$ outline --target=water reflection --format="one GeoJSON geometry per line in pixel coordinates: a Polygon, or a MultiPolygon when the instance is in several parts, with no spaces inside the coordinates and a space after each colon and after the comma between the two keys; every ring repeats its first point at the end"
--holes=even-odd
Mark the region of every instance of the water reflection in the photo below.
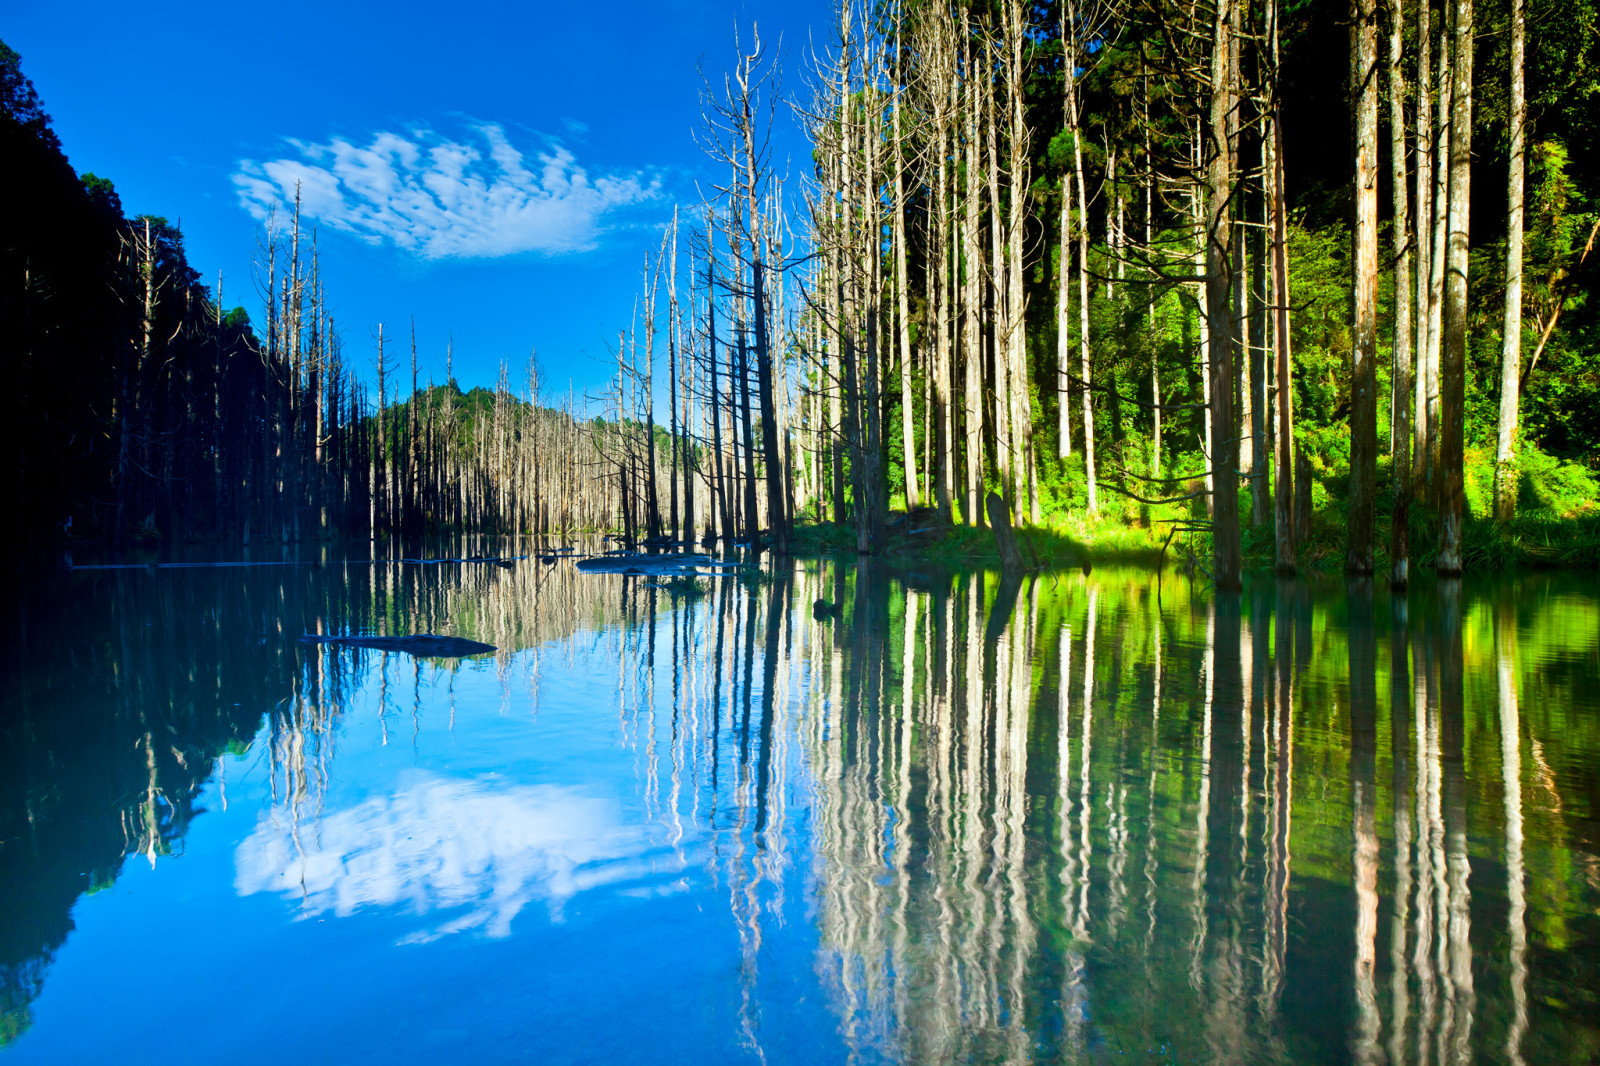
{"type": "Polygon", "coordinates": [[[115,879],[122,861],[178,855],[195,816],[228,803],[227,766],[257,759],[267,796],[234,846],[233,892],[282,898],[286,917],[415,914],[408,946],[461,932],[503,939],[589,889],[612,885],[650,905],[667,883],[726,914],[727,939],[695,949],[724,955],[736,1044],[761,1058],[793,998],[816,986],[844,1054],[861,1061],[1040,1061],[1134,1054],[1223,1062],[1518,1062],[1593,1056],[1600,868],[1593,810],[1600,750],[1600,588],[1568,577],[1417,590],[1405,601],[1362,581],[1327,588],[1268,578],[1231,597],[1141,571],[1025,577],[897,571],[827,559],[672,591],[630,577],[578,575],[570,566],[442,569],[366,563],[261,573],[103,574],[23,594],[6,713],[0,939],[8,1041],[19,1033],[71,928],[73,899],[115,879]],[[518,771],[551,701],[584,708],[584,728],[628,763],[627,795],[611,796],[576,763],[562,785],[518,771]],[[497,644],[496,658],[479,667],[294,643],[298,633],[444,631],[497,644]],[[491,771],[356,764],[349,750],[427,754],[485,724],[457,725],[458,700],[481,701],[497,700],[491,771]]]}
{"type": "Polygon", "coordinates": [[[408,943],[477,928],[492,937],[508,936],[512,920],[530,902],[543,899],[557,915],[563,901],[586,888],[639,875],[646,869],[638,860],[641,844],[638,832],[619,824],[617,814],[603,801],[554,786],[507,787],[489,778],[461,782],[417,771],[393,795],[372,797],[353,807],[318,814],[304,832],[296,815],[277,805],[262,814],[255,831],[237,847],[235,886],[240,895],[271,891],[297,901],[302,915],[350,915],[363,906],[401,906],[421,916],[435,911],[466,910],[432,929],[407,936],[408,943]]]}

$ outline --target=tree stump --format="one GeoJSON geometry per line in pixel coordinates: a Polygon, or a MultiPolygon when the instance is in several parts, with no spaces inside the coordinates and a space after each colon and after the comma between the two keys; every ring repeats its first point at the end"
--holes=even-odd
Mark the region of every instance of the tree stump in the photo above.
{"type": "Polygon", "coordinates": [[[986,498],[986,509],[995,537],[1004,572],[1013,573],[1023,571],[1023,560],[1011,524],[1009,509],[1000,495],[991,491],[986,498]]]}

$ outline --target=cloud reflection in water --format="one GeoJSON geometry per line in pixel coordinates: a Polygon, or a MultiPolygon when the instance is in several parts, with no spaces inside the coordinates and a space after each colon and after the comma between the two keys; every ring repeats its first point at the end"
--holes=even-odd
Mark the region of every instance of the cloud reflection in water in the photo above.
{"type": "Polygon", "coordinates": [[[509,935],[511,922],[530,901],[544,900],[558,920],[562,903],[583,890],[648,873],[646,830],[620,825],[613,803],[555,785],[505,786],[493,778],[453,779],[417,771],[397,793],[372,798],[309,823],[296,821],[283,806],[271,806],[235,853],[235,887],[240,896],[267,891],[302,900],[303,914],[348,916],[364,906],[406,906],[421,914],[457,908],[470,909],[436,927],[404,938],[417,943],[475,928],[494,938],[509,935]]]}

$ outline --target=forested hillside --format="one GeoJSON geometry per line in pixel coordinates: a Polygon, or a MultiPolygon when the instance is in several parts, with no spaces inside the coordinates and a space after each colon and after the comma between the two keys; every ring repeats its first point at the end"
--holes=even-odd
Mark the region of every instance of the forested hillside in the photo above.
{"type": "Polygon", "coordinates": [[[759,538],[779,551],[825,541],[870,552],[891,547],[891,510],[919,511],[918,527],[987,523],[989,493],[1015,521],[1095,540],[1131,530],[1157,544],[1175,523],[1225,585],[1247,564],[1332,566],[1404,580],[1413,562],[1450,572],[1516,557],[1593,562],[1600,554],[1600,316],[1589,296],[1600,276],[1600,12],[1592,0],[1211,0],[1065,0],[966,4],[845,3],[804,51],[745,35],[727,77],[707,82],[701,140],[721,181],[709,202],[682,207],[646,260],[639,314],[616,337],[617,373],[600,419],[577,397],[540,402],[537,367],[468,392],[419,379],[407,329],[330,320],[312,232],[291,203],[265,227],[257,259],[262,311],[232,310],[184,259],[181,234],[163,219],[125,215],[109,180],[74,173],[12,51],[3,60],[7,202],[30,205],[5,224],[0,327],[16,386],[7,393],[16,536],[60,530],[109,539],[203,536],[297,538],[442,529],[622,528],[631,536],[759,538]],[[790,112],[813,146],[800,173],[779,173],[767,139],[790,112]]]}
{"type": "Polygon", "coordinates": [[[532,402],[533,378],[519,397],[506,379],[463,393],[452,378],[437,388],[418,376],[416,344],[391,326],[373,325],[376,343],[350,355],[330,314],[314,234],[292,209],[260,234],[256,277],[234,294],[206,281],[185,255],[182,233],[166,218],[126,214],[110,179],[74,172],[16,52],[0,43],[0,181],[8,210],[0,245],[0,331],[10,378],[3,417],[10,538],[56,537],[130,543],[214,538],[281,541],[449,529],[505,532],[537,524],[589,528],[609,523],[616,508],[587,470],[596,453],[595,427],[532,402]],[[265,297],[254,323],[243,305],[224,311],[227,297],[257,302],[265,297]]]}

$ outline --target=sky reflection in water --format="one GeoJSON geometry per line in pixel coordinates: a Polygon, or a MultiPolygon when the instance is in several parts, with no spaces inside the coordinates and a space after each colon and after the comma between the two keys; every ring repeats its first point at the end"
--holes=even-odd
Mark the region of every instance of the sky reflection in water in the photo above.
{"type": "Polygon", "coordinates": [[[935,575],[803,560],[794,572],[679,599],[630,579],[548,568],[370,566],[41,576],[21,590],[4,713],[0,872],[0,1057],[17,1062],[172,1059],[177,1044],[227,1046],[233,1061],[269,1061],[291,1042],[331,1061],[1023,1061],[1096,1060],[1318,1062],[1585,1061],[1596,1054],[1600,870],[1593,800],[1600,791],[1600,584],[1588,575],[1541,575],[1417,590],[1404,602],[1368,585],[1257,582],[1241,597],[1216,597],[1175,576],[1121,570],[1005,581],[992,574],[935,575]],[[498,644],[494,659],[463,663],[295,643],[321,631],[447,632],[498,644]],[[845,605],[837,620],[812,616],[818,597],[845,605]]]}

